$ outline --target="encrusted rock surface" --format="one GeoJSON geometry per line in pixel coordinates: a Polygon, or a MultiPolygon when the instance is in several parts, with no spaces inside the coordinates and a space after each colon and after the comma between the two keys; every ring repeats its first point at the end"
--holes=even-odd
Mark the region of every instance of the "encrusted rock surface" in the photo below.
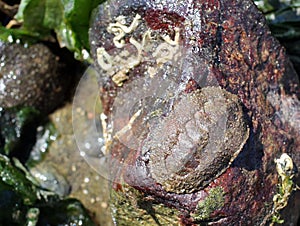
{"type": "MultiPolygon", "coordinates": [[[[283,48],[271,34],[266,25],[265,20],[252,1],[238,0],[198,0],[182,1],[178,0],[150,1],[136,0],[120,1],[109,1],[99,8],[90,31],[92,52],[99,74],[99,80],[102,102],[108,125],[112,127],[111,139],[107,141],[111,155],[113,186],[114,216],[117,224],[122,225],[134,219],[135,223],[145,222],[149,225],[164,225],[174,221],[186,225],[205,223],[212,225],[267,225],[283,219],[286,225],[296,224],[300,212],[299,191],[293,190],[300,181],[300,177],[296,172],[300,165],[300,105],[299,100],[300,94],[298,78],[283,48]],[[156,182],[149,169],[149,156],[143,150],[144,141],[149,133],[153,132],[152,127],[160,120],[167,122],[169,116],[175,117],[173,112],[176,101],[184,95],[192,95],[196,90],[200,91],[209,86],[219,86],[239,99],[250,131],[249,138],[236,158],[224,173],[213,178],[205,186],[180,194],[166,191],[160,182],[156,182]],[[282,153],[286,153],[288,157],[282,162],[282,153]],[[146,213],[152,217],[142,217],[146,213]],[[284,173],[280,172],[281,167],[284,173]]],[[[194,106],[187,102],[186,109],[194,106]]],[[[164,155],[169,156],[168,150],[164,155]]],[[[150,141],[155,145],[155,140],[150,141]]]]}

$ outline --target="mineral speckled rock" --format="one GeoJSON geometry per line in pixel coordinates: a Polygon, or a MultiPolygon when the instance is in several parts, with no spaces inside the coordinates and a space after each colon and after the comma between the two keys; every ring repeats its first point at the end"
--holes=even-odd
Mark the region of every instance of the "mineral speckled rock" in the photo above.
{"type": "Polygon", "coordinates": [[[0,42],[0,103],[1,107],[28,106],[34,107],[43,112],[48,113],[53,110],[61,104],[64,98],[70,79],[63,68],[64,68],[64,64],[60,61],[58,56],[54,55],[49,48],[42,44],[36,44],[26,47],[20,44],[12,44],[0,42]]]}
{"type": "MultiPolygon", "coordinates": [[[[162,225],[169,221],[187,225],[207,224],[212,225],[267,225],[283,220],[285,225],[295,225],[299,216],[299,191],[292,190],[300,181],[299,175],[294,170],[287,178],[278,172],[278,166],[285,168],[285,163],[279,163],[283,153],[287,154],[298,171],[300,164],[300,135],[299,100],[300,94],[298,78],[283,48],[271,34],[266,25],[265,20],[252,1],[232,0],[194,0],[190,1],[172,0],[157,1],[131,0],[126,1],[112,0],[99,7],[92,24],[90,35],[92,53],[99,76],[100,93],[108,127],[113,131],[107,143],[111,154],[111,168],[113,181],[112,202],[115,223],[120,225],[129,224],[134,218],[134,223],[145,222],[149,225],[162,225]],[[203,90],[212,86],[223,89],[239,100],[247,124],[250,130],[249,137],[238,154],[232,163],[224,170],[213,174],[215,178],[205,179],[207,183],[194,187],[189,184],[190,179],[182,182],[175,181],[183,169],[168,177],[173,184],[180,184],[180,191],[186,187],[188,192],[172,192],[164,184],[159,175],[168,176],[161,171],[163,163],[154,162],[172,155],[172,149],[177,143],[167,142],[159,136],[160,131],[156,123],[162,121],[165,128],[169,126],[170,130],[163,134],[169,138],[176,135],[176,131],[172,132],[173,122],[180,118],[176,116],[176,103],[185,95],[189,96],[198,90],[203,90]],[[160,104],[143,100],[148,98],[155,98],[160,104]],[[291,186],[285,191],[281,190],[287,181],[291,186]],[[154,156],[151,156],[150,146],[155,147],[154,156]],[[159,149],[159,144],[170,146],[159,149]],[[123,106],[132,106],[131,111],[123,106]],[[152,137],[152,141],[147,141],[147,137],[152,137]],[[173,214],[164,215],[171,210],[173,214]],[[124,114],[118,113],[125,109],[124,114]],[[150,84],[157,84],[156,88],[150,84]],[[136,103],[130,103],[139,99],[136,103]]],[[[192,112],[196,106],[186,101],[187,112],[192,112]]],[[[204,179],[197,174],[192,181],[204,179]]],[[[174,162],[181,159],[174,156],[174,162]]],[[[187,150],[188,143],[182,150],[187,150]]],[[[213,136],[211,131],[206,135],[213,136]]]]}

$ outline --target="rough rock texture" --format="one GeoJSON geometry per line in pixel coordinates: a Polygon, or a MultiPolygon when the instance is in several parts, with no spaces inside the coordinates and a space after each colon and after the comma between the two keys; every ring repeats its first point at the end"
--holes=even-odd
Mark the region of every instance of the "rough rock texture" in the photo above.
{"type": "Polygon", "coordinates": [[[0,42],[0,105],[5,108],[17,106],[31,106],[45,113],[49,113],[59,106],[63,101],[68,89],[71,74],[68,74],[65,69],[65,63],[61,63],[65,60],[53,54],[48,47],[42,44],[36,44],[26,47],[20,44],[11,44],[0,42]]]}
{"type": "MultiPolygon", "coordinates": [[[[149,225],[166,225],[179,217],[177,221],[184,225],[207,223],[211,225],[267,225],[283,219],[286,225],[296,224],[299,214],[299,192],[292,191],[296,184],[300,184],[300,177],[296,172],[300,165],[300,105],[299,100],[300,94],[298,78],[284,50],[266,27],[264,18],[251,1],[239,0],[197,0],[183,1],[179,0],[149,1],[138,0],[120,1],[109,1],[99,8],[90,32],[92,52],[99,74],[99,81],[104,113],[108,116],[107,124],[112,127],[112,139],[108,140],[110,144],[113,185],[114,216],[117,224],[124,225],[134,218],[137,223],[145,222],[149,225]],[[149,153],[145,156],[142,150],[144,141],[157,121],[169,117],[176,101],[186,93],[191,94],[208,86],[218,86],[237,96],[242,104],[243,110],[250,132],[249,138],[242,150],[226,171],[195,191],[178,194],[166,191],[160,183],[154,180],[149,169],[149,153]],[[293,162],[288,159],[276,165],[275,160],[281,157],[286,152],[293,162]],[[278,206],[280,202],[284,202],[282,211],[278,206]],[[174,216],[165,210],[173,209],[174,216]],[[145,212],[152,217],[145,220],[145,212]]],[[[167,156],[171,153],[166,151],[163,155],[167,156]]],[[[187,108],[194,106],[187,103],[187,108]]]]}

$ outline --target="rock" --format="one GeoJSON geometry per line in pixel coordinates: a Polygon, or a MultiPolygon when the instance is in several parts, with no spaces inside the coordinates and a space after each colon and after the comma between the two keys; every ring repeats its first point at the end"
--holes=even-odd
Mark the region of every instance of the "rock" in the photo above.
{"type": "Polygon", "coordinates": [[[71,75],[65,70],[65,63],[57,56],[52,53],[49,48],[42,44],[36,44],[26,47],[20,44],[12,44],[0,42],[0,106],[6,108],[17,106],[27,106],[34,107],[44,113],[49,113],[62,104],[66,95],[71,75]]]}
{"type": "MultiPolygon", "coordinates": [[[[99,7],[90,31],[91,49],[99,75],[100,94],[108,128],[112,127],[110,137],[107,143],[111,154],[111,168],[113,183],[112,198],[115,221],[117,225],[129,224],[134,218],[137,224],[141,222],[151,225],[163,225],[174,221],[183,225],[193,225],[205,223],[211,225],[264,225],[277,223],[283,220],[286,225],[295,225],[299,216],[299,191],[295,191],[296,184],[300,184],[299,170],[300,164],[300,104],[299,100],[300,94],[298,78],[283,48],[271,34],[264,18],[252,1],[236,0],[232,1],[224,0],[214,1],[194,0],[186,2],[178,0],[150,1],[139,0],[127,1],[112,0],[99,7]],[[154,135],[151,144],[155,144],[156,153],[160,154],[161,163],[154,165],[151,151],[143,151],[145,137],[157,130],[153,127],[161,120],[169,124],[164,126],[170,139],[179,135],[173,129],[175,104],[185,95],[191,95],[196,90],[202,90],[212,86],[216,86],[230,93],[241,102],[243,113],[250,131],[249,138],[230,166],[211,180],[196,189],[192,189],[186,180],[187,191],[174,193],[166,190],[162,182],[156,180],[152,173],[156,172],[152,167],[164,165],[163,161],[173,154],[170,146],[162,146],[166,143],[172,147],[172,142],[163,142],[154,135]]],[[[208,137],[217,136],[213,132],[209,132],[208,137]]],[[[187,109],[196,105],[186,103],[187,109]]],[[[192,181],[204,179],[197,176],[192,181]]],[[[182,167],[177,173],[185,173],[182,167]]],[[[177,178],[171,173],[169,178],[177,178]]],[[[185,124],[180,121],[179,126],[185,124]]],[[[201,152],[206,149],[195,150],[201,152]]]]}

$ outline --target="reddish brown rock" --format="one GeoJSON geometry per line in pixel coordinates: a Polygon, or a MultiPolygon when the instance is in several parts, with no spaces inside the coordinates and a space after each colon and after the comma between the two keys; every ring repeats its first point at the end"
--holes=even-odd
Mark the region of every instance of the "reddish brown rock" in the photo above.
{"type": "MultiPolygon", "coordinates": [[[[300,182],[300,177],[296,172],[300,165],[300,150],[299,83],[295,72],[283,48],[271,34],[262,15],[251,1],[203,1],[199,0],[185,1],[176,0],[154,1],[131,0],[133,1],[109,1],[99,8],[90,32],[92,52],[99,72],[99,81],[104,112],[108,117],[108,124],[112,126],[111,155],[112,175],[114,182],[112,196],[116,223],[121,225],[128,220],[136,219],[136,223],[163,224],[178,222],[184,225],[207,223],[211,225],[265,225],[283,219],[286,224],[296,224],[300,209],[299,192],[291,190],[300,182]],[[220,87],[238,98],[250,133],[249,137],[238,156],[232,156],[232,160],[225,172],[210,175],[210,179],[193,189],[172,192],[164,186],[162,181],[155,181],[150,167],[152,150],[147,140],[162,121],[165,129],[169,127],[171,131],[167,138],[175,142],[165,142],[174,145],[187,133],[182,129],[174,130],[173,122],[169,117],[175,118],[173,111],[184,95],[192,95],[197,91],[202,92],[210,86],[220,87]],[[284,159],[282,153],[286,153],[288,157],[284,159]]],[[[192,173],[191,169],[208,162],[186,160],[174,156],[173,173],[183,176],[192,173]],[[187,167],[176,171],[177,167],[187,167]]],[[[157,135],[152,135],[151,145],[158,149],[161,144],[162,162],[174,154],[169,146],[159,139],[155,144],[157,135]]],[[[189,136],[183,149],[206,154],[208,159],[213,155],[212,150],[198,145],[189,148],[189,136]]],[[[183,112],[191,107],[196,107],[187,101],[186,106],[181,108],[183,112]]],[[[196,173],[194,180],[201,180],[196,173]]],[[[214,137],[214,133],[210,132],[208,137],[214,137]]],[[[153,168],[162,164],[152,164],[153,168]]],[[[188,188],[191,181],[186,180],[188,188]]],[[[207,95],[208,101],[212,97],[207,95]]],[[[186,120],[182,125],[190,121],[186,120]]]]}

